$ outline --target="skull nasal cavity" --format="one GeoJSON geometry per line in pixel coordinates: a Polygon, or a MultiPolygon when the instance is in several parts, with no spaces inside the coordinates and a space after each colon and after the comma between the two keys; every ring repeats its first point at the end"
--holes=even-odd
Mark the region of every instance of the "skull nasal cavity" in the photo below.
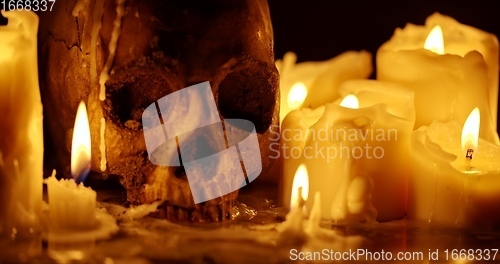
{"type": "Polygon", "coordinates": [[[180,179],[187,180],[187,176],[185,170],[183,166],[174,166],[176,167],[171,167],[172,172],[173,173],[171,174],[180,179]]]}
{"type": "Polygon", "coordinates": [[[276,90],[278,86],[277,75],[269,68],[261,68],[249,69],[249,68],[228,74],[224,80],[219,84],[218,97],[218,105],[221,113],[224,118],[237,118],[246,119],[254,123],[257,133],[264,133],[271,124],[277,101],[277,94],[276,90]]]}
{"type": "Polygon", "coordinates": [[[181,149],[181,163],[194,161],[213,155],[217,153],[221,150],[219,146],[212,144],[215,139],[209,140],[206,136],[202,135],[198,135],[190,139],[186,142],[187,146],[181,149]]]}
{"type": "MultiPolygon", "coordinates": [[[[215,154],[220,151],[218,147],[213,146],[206,136],[200,135],[196,136],[192,137],[185,141],[186,146],[182,148],[181,153],[181,166],[170,167],[172,174],[176,177],[180,179],[187,179],[186,172],[182,162],[190,162],[198,160],[215,154]]],[[[211,169],[217,164],[212,164],[211,169]]]]}

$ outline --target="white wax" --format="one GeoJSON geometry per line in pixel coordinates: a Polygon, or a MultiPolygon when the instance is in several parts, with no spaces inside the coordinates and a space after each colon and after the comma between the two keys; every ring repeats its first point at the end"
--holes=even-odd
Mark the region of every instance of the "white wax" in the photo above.
{"type": "Polygon", "coordinates": [[[295,203],[290,210],[290,211],[286,216],[286,218],[284,222],[277,226],[277,229],[279,233],[278,240],[278,244],[283,245],[289,245],[289,246],[302,244],[307,238],[307,234],[305,232],[305,225],[306,221],[305,216],[304,200],[302,197],[302,188],[298,187],[295,203]]]}
{"type": "Polygon", "coordinates": [[[278,68],[280,73],[280,124],[287,114],[292,111],[303,107],[316,108],[326,103],[332,102],[339,97],[337,90],[341,83],[347,80],[368,78],[372,71],[372,67],[371,54],[365,51],[348,51],[337,56],[329,60],[317,62],[315,61],[296,63],[297,57],[293,52],[288,52],[283,59],[276,62],[278,68]],[[293,103],[289,102],[290,92],[292,91],[292,87],[298,83],[302,84],[308,92],[301,103],[293,103]]]}
{"type": "Polygon", "coordinates": [[[1,12],[9,21],[7,26],[0,26],[0,158],[0,233],[9,232],[14,228],[19,232],[37,227],[42,204],[43,152],[42,108],[38,82],[37,55],[37,41],[38,19],[35,13],[26,11],[1,12]]]}
{"type": "Polygon", "coordinates": [[[128,218],[135,219],[142,218],[158,210],[158,206],[159,206],[165,201],[157,201],[150,204],[143,204],[135,207],[131,207],[127,209],[124,210],[123,218],[128,218]]]}
{"type": "MultiPolygon", "coordinates": [[[[412,91],[400,85],[370,80],[352,80],[344,83],[339,89],[340,95],[354,94],[359,96],[360,109],[351,109],[340,106],[337,102],[313,110],[305,109],[293,111],[285,118],[281,129],[282,155],[284,160],[281,197],[284,205],[289,204],[290,190],[294,173],[300,164],[306,164],[309,175],[311,192],[320,191],[322,218],[338,221],[372,221],[377,210],[377,221],[389,221],[403,218],[406,213],[406,202],[409,171],[409,144],[415,116],[412,91]]],[[[312,201],[308,200],[307,207],[311,207],[312,201]]]]}
{"type": "Polygon", "coordinates": [[[78,184],[72,179],[65,179],[57,180],[54,172],[52,176],[46,179],[45,182],[47,185],[49,205],[49,210],[50,228],[58,230],[89,230],[95,228],[96,222],[96,192],[89,188],[84,186],[82,183],[78,184]]]}
{"type": "Polygon", "coordinates": [[[459,23],[450,17],[436,13],[427,18],[425,25],[420,25],[407,24],[405,28],[396,30],[392,38],[381,46],[377,53],[377,79],[401,84],[415,90],[415,100],[416,116],[415,129],[424,125],[428,126],[435,120],[442,122],[452,120],[463,123],[472,109],[479,106],[481,113],[481,132],[480,136],[494,143],[500,144],[496,130],[497,126],[497,114],[499,63],[499,44],[495,35],[459,23]],[[436,24],[442,27],[444,42],[444,55],[439,55],[423,48],[428,35],[436,24]]]}
{"type": "MultiPolygon", "coordinates": [[[[122,19],[125,14],[125,7],[124,9],[125,0],[117,0],[117,6],[116,11],[117,15],[114,21],[114,25],[109,46],[109,54],[107,60],[101,73],[99,79],[100,89],[99,96],[99,100],[104,101],[106,97],[106,90],[105,83],[109,80],[110,76],[110,71],[115,58],[118,40],[120,36],[121,32],[121,25],[122,19]]],[[[76,9],[78,5],[78,2],[75,8],[76,9]]]]}
{"type": "MultiPolygon", "coordinates": [[[[121,25],[122,19],[125,14],[125,0],[118,0],[117,5],[116,12],[117,14],[113,24],[114,25],[108,50],[109,52],[108,57],[99,77],[99,100],[103,102],[106,98],[106,88],[105,83],[109,80],[111,68],[115,58],[118,40],[120,36],[121,32],[121,25]]],[[[106,121],[103,116],[100,120],[100,144],[99,149],[101,154],[100,169],[102,172],[106,171],[107,166],[106,147],[105,137],[106,125],[106,121]]],[[[102,177],[107,178],[107,175],[102,177]]]]}
{"type": "Polygon", "coordinates": [[[357,79],[364,79],[369,77],[373,70],[372,65],[372,56],[369,52],[363,51],[358,52],[354,51],[347,51],[335,57],[330,60],[326,69],[317,76],[312,84],[307,96],[303,104],[303,107],[316,108],[340,98],[337,88],[346,81],[357,79]]]}
{"type": "Polygon", "coordinates": [[[422,221],[437,225],[478,229],[500,228],[500,212],[498,208],[500,197],[500,147],[493,144],[483,139],[479,139],[478,150],[474,153],[471,165],[474,169],[466,171],[465,158],[465,153],[461,146],[461,134],[462,128],[454,120],[447,123],[435,122],[428,127],[424,126],[413,132],[411,143],[411,172],[409,193],[408,214],[409,219],[422,221]]]}
{"type": "Polygon", "coordinates": [[[107,160],[106,155],[105,135],[106,127],[106,121],[104,117],[103,116],[100,120],[100,144],[99,148],[101,155],[100,168],[102,172],[106,171],[107,160]]]}
{"type": "Polygon", "coordinates": [[[321,209],[321,195],[318,191],[314,194],[314,198],[313,205],[310,211],[309,218],[306,225],[306,233],[310,236],[315,236],[321,233],[321,228],[320,226],[322,218],[321,209]]]}

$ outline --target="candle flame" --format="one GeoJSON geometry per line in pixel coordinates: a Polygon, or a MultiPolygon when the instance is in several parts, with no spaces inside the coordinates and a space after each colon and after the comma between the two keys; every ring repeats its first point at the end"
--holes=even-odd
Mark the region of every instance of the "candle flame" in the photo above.
{"type": "Polygon", "coordinates": [[[341,101],[340,106],[353,109],[358,109],[359,107],[359,103],[358,99],[355,95],[351,94],[349,94],[341,101]]]}
{"type": "Polygon", "coordinates": [[[295,174],[292,186],[291,199],[290,208],[296,208],[298,205],[299,207],[298,200],[300,194],[303,200],[307,200],[308,199],[309,189],[309,181],[307,169],[305,165],[301,164],[297,170],[295,174]],[[299,188],[301,188],[301,193],[299,194],[299,188]]]}
{"type": "Polygon", "coordinates": [[[301,106],[305,99],[306,99],[308,92],[307,88],[303,83],[299,82],[293,85],[290,90],[288,94],[288,106],[293,110],[301,106]]]}
{"type": "Polygon", "coordinates": [[[90,170],[91,154],[91,141],[89,124],[87,112],[86,107],[83,101],[79,105],[77,111],[73,133],[71,153],[71,173],[73,177],[78,181],[84,181],[90,170]]]}
{"type": "Polygon", "coordinates": [[[444,43],[442,30],[440,26],[436,25],[431,31],[428,36],[425,42],[424,47],[425,49],[433,52],[437,54],[442,55],[444,54],[444,43]]]}
{"type": "Polygon", "coordinates": [[[461,139],[462,149],[467,153],[468,150],[472,150],[475,154],[477,151],[478,142],[479,138],[480,122],[480,110],[476,106],[471,112],[465,122],[463,127],[461,139]]]}

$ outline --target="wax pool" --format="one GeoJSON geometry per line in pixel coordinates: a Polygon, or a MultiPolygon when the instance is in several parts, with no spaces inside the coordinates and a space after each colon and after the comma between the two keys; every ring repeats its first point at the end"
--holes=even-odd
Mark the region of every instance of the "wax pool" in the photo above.
{"type": "Polygon", "coordinates": [[[37,54],[37,40],[38,18],[35,13],[26,11],[1,12],[9,21],[7,26],[0,26],[0,123],[2,127],[0,134],[0,233],[7,232],[12,228],[28,230],[37,226],[42,203],[43,153],[42,107],[38,83],[37,54]]]}

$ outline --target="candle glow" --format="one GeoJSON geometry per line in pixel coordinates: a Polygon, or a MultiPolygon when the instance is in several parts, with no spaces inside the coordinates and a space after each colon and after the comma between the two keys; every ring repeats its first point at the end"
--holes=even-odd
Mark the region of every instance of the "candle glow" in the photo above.
{"type": "Polygon", "coordinates": [[[471,112],[465,122],[462,131],[461,140],[461,144],[462,148],[467,156],[468,151],[472,150],[473,154],[477,152],[478,140],[479,140],[480,120],[480,110],[476,106],[471,112]]]}
{"type": "MultiPolygon", "coordinates": [[[[315,109],[304,108],[290,112],[284,120],[281,131],[283,166],[283,187],[281,197],[284,205],[288,206],[294,201],[290,193],[298,188],[293,186],[294,178],[300,165],[305,164],[309,179],[308,189],[311,195],[317,192],[321,192],[321,218],[348,222],[371,221],[378,217],[378,221],[388,221],[398,219],[405,215],[408,172],[409,150],[408,141],[414,124],[413,91],[399,85],[371,80],[353,80],[344,82],[338,89],[340,99],[315,109]],[[365,135],[367,131],[383,131],[387,135],[397,132],[397,138],[385,140],[361,139],[361,135],[365,135]],[[372,149],[383,149],[384,155],[374,160],[373,153],[364,152],[360,156],[353,151],[367,146],[372,149]],[[344,137],[345,132],[358,135],[357,139],[344,137]],[[335,215],[331,214],[331,207],[340,208],[335,215]],[[386,164],[398,164],[388,169],[386,164]],[[371,186],[386,186],[383,188],[375,189],[371,186]],[[358,156],[354,165],[353,153],[358,156]],[[397,191],[387,192],[386,187],[397,191]]],[[[312,210],[312,198],[306,201],[307,210],[312,210]]]]}
{"type": "Polygon", "coordinates": [[[54,171],[51,177],[45,180],[48,191],[49,208],[51,224],[51,228],[55,230],[90,230],[96,227],[96,192],[90,188],[86,187],[82,183],[90,171],[91,151],[90,131],[86,107],[84,102],[80,102],[76,115],[73,133],[71,156],[71,173],[74,179],[65,179],[57,180],[54,171]]]}
{"type": "Polygon", "coordinates": [[[444,42],[443,35],[441,27],[438,25],[432,29],[427,38],[424,45],[424,48],[437,54],[441,55],[445,54],[444,49],[444,42]]]}
{"type": "Polygon", "coordinates": [[[498,40],[495,35],[460,23],[453,18],[435,13],[427,18],[424,25],[416,25],[409,23],[403,28],[396,29],[393,36],[378,49],[376,59],[378,80],[401,84],[415,91],[415,106],[416,114],[415,129],[424,126],[428,126],[435,121],[444,122],[453,120],[462,125],[473,107],[479,107],[481,114],[480,137],[496,144],[500,144],[499,138],[496,130],[498,97],[499,55],[498,40]]]}
{"type": "Polygon", "coordinates": [[[355,95],[351,94],[345,96],[343,100],[341,101],[340,106],[353,109],[358,109],[359,107],[359,103],[358,99],[355,95]]]}
{"type": "Polygon", "coordinates": [[[288,105],[292,110],[297,108],[301,106],[307,96],[308,93],[307,88],[302,82],[298,82],[293,85],[288,94],[288,105]]]}
{"type": "Polygon", "coordinates": [[[306,200],[308,199],[309,189],[309,181],[307,169],[305,165],[301,164],[297,170],[293,180],[291,197],[290,208],[295,208],[300,206],[299,202],[299,194],[301,198],[301,200],[306,200]],[[299,192],[299,187],[300,189],[300,195],[299,192]]]}
{"type": "Polygon", "coordinates": [[[90,170],[91,154],[91,147],[90,130],[87,112],[86,107],[83,101],[79,105],[76,116],[73,134],[71,154],[71,173],[73,177],[78,181],[84,181],[90,170]]]}

